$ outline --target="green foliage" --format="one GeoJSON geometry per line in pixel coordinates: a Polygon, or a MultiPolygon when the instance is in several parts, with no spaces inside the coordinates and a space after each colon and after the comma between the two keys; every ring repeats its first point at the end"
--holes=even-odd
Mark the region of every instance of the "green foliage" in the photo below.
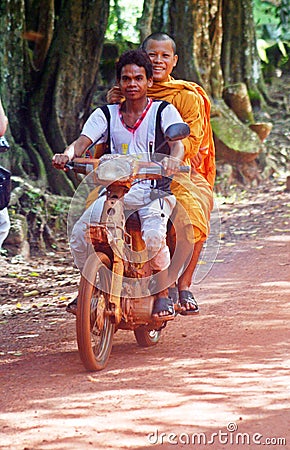
{"type": "Polygon", "coordinates": [[[280,3],[264,0],[254,0],[254,18],[256,26],[257,37],[262,39],[269,40],[275,40],[290,41],[290,31],[289,27],[290,15],[290,5],[289,0],[280,0],[280,3]]]}
{"type": "Polygon", "coordinates": [[[136,25],[137,19],[141,16],[142,12],[142,1],[140,5],[140,3],[133,0],[112,0],[110,3],[110,12],[106,34],[106,39],[110,41],[114,41],[119,43],[123,43],[127,41],[134,43],[139,43],[139,34],[136,29],[136,25]]]}
{"type": "Polygon", "coordinates": [[[124,21],[122,18],[121,9],[120,5],[118,0],[114,0],[116,1],[111,2],[109,19],[108,21],[107,34],[113,33],[112,34],[112,40],[116,41],[117,42],[122,42],[123,39],[124,21]]]}
{"type": "Polygon", "coordinates": [[[256,25],[256,30],[258,39],[257,44],[259,54],[265,73],[271,73],[276,68],[281,68],[289,62],[290,25],[290,5],[289,0],[281,0],[277,4],[277,2],[262,0],[255,0],[254,5],[254,18],[256,25]]]}
{"type": "Polygon", "coordinates": [[[54,197],[55,202],[50,202],[51,211],[53,214],[60,215],[67,215],[68,213],[70,204],[67,198],[61,197],[54,197]]]}
{"type": "Polygon", "coordinates": [[[288,41],[289,43],[290,39],[290,5],[289,0],[281,0],[281,2],[280,7],[276,7],[276,15],[278,16],[280,28],[281,28],[282,36],[283,40],[288,41]]]}

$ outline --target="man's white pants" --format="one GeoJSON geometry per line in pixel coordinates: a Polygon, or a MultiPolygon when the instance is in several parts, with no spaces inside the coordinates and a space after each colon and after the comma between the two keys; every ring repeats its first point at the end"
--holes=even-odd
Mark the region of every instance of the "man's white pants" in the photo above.
{"type": "MultiPolygon", "coordinates": [[[[175,197],[172,194],[161,199],[157,199],[144,206],[138,210],[140,219],[142,236],[145,242],[149,254],[151,269],[158,271],[166,269],[170,263],[170,254],[168,246],[166,244],[166,235],[168,219],[176,203],[175,197]]],[[[104,195],[99,198],[87,209],[76,223],[73,228],[70,240],[71,251],[76,265],[81,272],[84,267],[86,259],[93,249],[87,242],[85,238],[85,233],[88,224],[100,222],[102,212],[106,196],[104,195]]]]}

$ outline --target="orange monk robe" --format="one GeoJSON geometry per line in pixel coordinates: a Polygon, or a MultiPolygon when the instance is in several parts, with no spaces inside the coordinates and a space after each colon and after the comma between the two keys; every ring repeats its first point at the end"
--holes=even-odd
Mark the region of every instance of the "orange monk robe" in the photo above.
{"type": "Polygon", "coordinates": [[[190,135],[183,142],[185,150],[185,155],[184,160],[187,165],[191,165],[192,168],[190,180],[185,176],[176,175],[171,185],[171,189],[178,201],[186,210],[190,221],[194,228],[194,241],[205,240],[209,233],[209,221],[210,215],[213,205],[213,188],[215,177],[215,151],[210,121],[210,101],[204,90],[198,84],[180,80],[176,80],[169,76],[168,81],[159,83],[155,82],[152,87],[148,89],[148,96],[156,99],[165,100],[173,104],[181,115],[183,120],[190,126],[190,135]],[[200,165],[196,168],[191,159],[199,153],[202,159],[200,165]]]}
{"type": "Polygon", "coordinates": [[[176,80],[171,77],[165,82],[155,82],[151,88],[148,88],[148,96],[160,100],[165,100],[174,105],[181,115],[183,120],[190,126],[190,134],[183,142],[185,149],[185,160],[191,159],[199,153],[202,158],[201,164],[194,169],[203,176],[209,183],[213,187],[215,179],[215,150],[210,121],[210,101],[203,88],[195,83],[182,80],[176,80]]]}

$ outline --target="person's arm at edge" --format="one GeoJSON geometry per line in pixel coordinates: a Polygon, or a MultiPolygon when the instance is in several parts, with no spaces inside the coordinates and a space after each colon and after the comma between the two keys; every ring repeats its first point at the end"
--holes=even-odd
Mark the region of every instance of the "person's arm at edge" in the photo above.
{"type": "Polygon", "coordinates": [[[3,136],[7,130],[8,120],[7,116],[6,116],[2,105],[1,98],[0,101],[0,136],[3,136]]]}

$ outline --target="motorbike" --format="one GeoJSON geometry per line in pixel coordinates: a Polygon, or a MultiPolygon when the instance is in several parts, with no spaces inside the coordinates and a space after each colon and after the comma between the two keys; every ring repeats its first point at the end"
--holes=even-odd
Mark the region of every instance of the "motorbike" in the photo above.
{"type": "MultiPolygon", "coordinates": [[[[133,331],[138,344],[143,347],[155,346],[159,341],[162,330],[169,321],[161,317],[157,319],[151,316],[155,299],[154,278],[149,262],[145,244],[141,236],[140,223],[136,212],[127,214],[124,207],[124,196],[133,184],[142,180],[158,180],[164,175],[163,166],[154,160],[144,161],[130,156],[108,157],[105,164],[94,158],[76,158],[67,166],[77,173],[90,174],[97,184],[105,187],[105,199],[100,222],[87,224],[87,239],[94,251],[88,257],[80,280],[76,318],[76,330],[79,355],[84,366],[89,371],[98,371],[104,369],[108,362],[112,348],[114,335],[118,329],[133,331]]],[[[189,127],[185,124],[173,124],[166,130],[163,145],[170,141],[182,139],[189,134],[189,127]]],[[[188,172],[190,167],[181,166],[179,171],[188,172]]],[[[177,303],[175,309],[176,315],[181,309],[177,303]]]]}

